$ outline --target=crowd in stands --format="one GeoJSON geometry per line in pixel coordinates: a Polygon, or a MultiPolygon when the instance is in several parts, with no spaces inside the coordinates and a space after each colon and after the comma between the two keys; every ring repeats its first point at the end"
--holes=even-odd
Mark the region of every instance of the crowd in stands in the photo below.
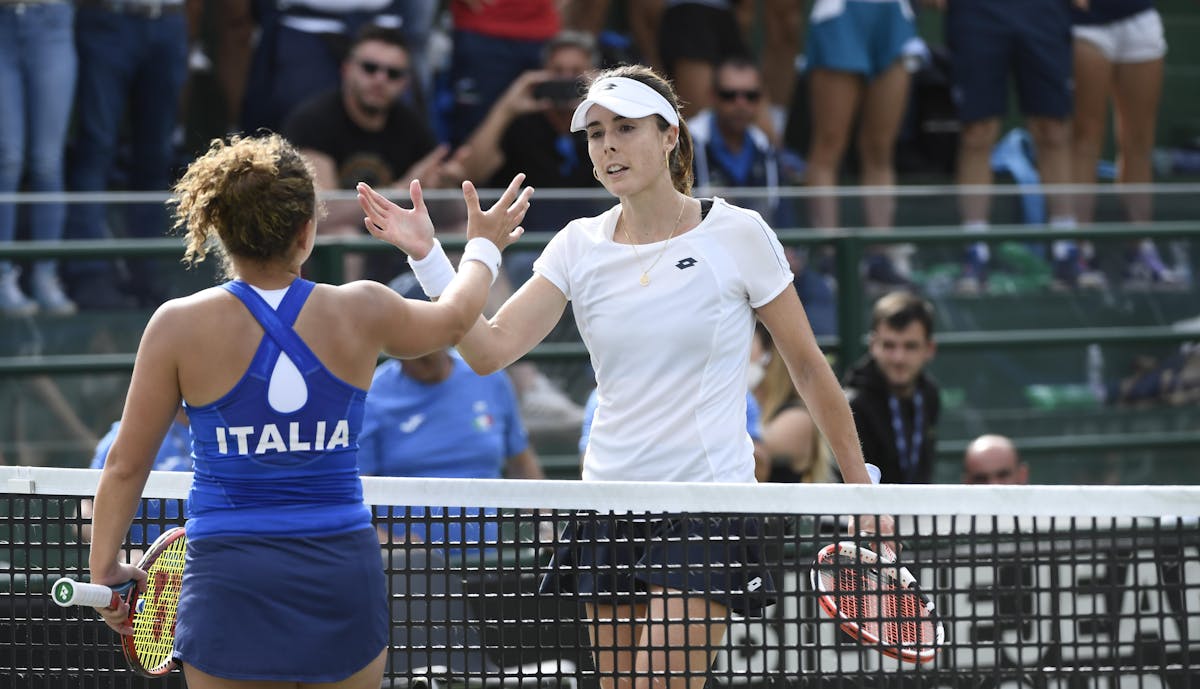
{"type": "MultiPolygon", "coordinates": [[[[898,183],[896,153],[917,72],[947,56],[960,126],[952,170],[960,185],[990,184],[1011,82],[1035,153],[1028,175],[1045,183],[1095,183],[1110,104],[1116,109],[1117,182],[1149,183],[1166,44],[1153,0],[763,0],[602,0],[296,0],[225,0],[210,7],[198,0],[0,0],[0,192],[163,191],[171,186],[178,161],[189,71],[216,68],[229,133],[282,132],[314,167],[319,190],[350,190],[359,181],[402,192],[414,178],[428,188],[452,188],[469,178],[480,187],[502,187],[519,171],[534,188],[598,188],[583,135],[569,130],[582,79],[596,68],[640,60],[672,77],[695,141],[696,196],[722,195],[761,214],[775,228],[810,227],[819,232],[842,226],[837,195],[816,193],[800,213],[777,192],[797,185],[830,190],[854,172],[855,183],[885,189],[898,183]],[[916,12],[945,11],[945,52],[917,35],[916,12]],[[740,199],[735,188],[766,190],[740,199]]],[[[859,418],[917,430],[892,441],[866,457],[882,465],[885,481],[928,481],[935,435],[918,429],[937,420],[937,390],[904,397],[871,398],[889,371],[888,346],[923,360],[892,367],[917,377],[933,352],[932,316],[914,296],[915,316],[875,315],[870,359],[845,382],[860,393],[859,418]]],[[[14,263],[0,260],[0,317],[154,307],[171,296],[165,260],[36,260],[24,276],[14,263]]],[[[0,206],[0,241],[158,237],[170,230],[163,205],[51,202],[0,206]]],[[[770,385],[787,377],[768,339],[759,343],[766,376],[749,391],[762,410],[763,440],[771,463],[764,474],[789,480],[824,480],[831,470],[827,452],[811,425],[788,420],[804,404],[770,385]]],[[[1071,234],[1096,216],[1091,196],[1051,194],[1048,198],[1046,258],[1058,283],[1076,288],[1101,281],[1095,249],[1071,234]]],[[[815,333],[836,333],[832,259],[823,250],[788,247],[788,260],[815,333]]],[[[531,429],[579,427],[584,411],[530,364],[509,369],[531,429]]],[[[988,195],[972,191],[959,196],[962,227],[973,240],[963,249],[957,285],[965,293],[983,289],[995,262],[984,235],[992,215],[988,195]]],[[[910,246],[883,243],[868,250],[862,275],[882,291],[914,289],[910,246]]],[[[602,212],[609,200],[535,200],[524,223],[529,232],[555,232],[570,218],[602,212]]],[[[1125,247],[1126,276],[1158,283],[1176,283],[1182,276],[1147,238],[1125,247]]],[[[406,269],[399,255],[347,256],[343,277],[388,281],[406,269]]],[[[365,234],[357,203],[328,202],[317,233],[342,237],[365,234]]],[[[895,224],[896,198],[880,192],[863,196],[863,224],[883,234],[895,224]]],[[[498,300],[528,279],[536,253],[509,252],[498,300]]],[[[1154,217],[1149,193],[1122,195],[1127,219],[1141,223],[1154,217]]],[[[440,230],[462,223],[461,207],[434,209],[440,230]]]]}

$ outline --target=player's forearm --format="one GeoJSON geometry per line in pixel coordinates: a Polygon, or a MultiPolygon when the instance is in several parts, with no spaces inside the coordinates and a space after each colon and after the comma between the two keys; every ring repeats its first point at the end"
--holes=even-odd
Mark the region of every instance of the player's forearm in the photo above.
{"type": "Polygon", "coordinates": [[[797,386],[805,400],[814,420],[833,450],[845,483],[870,483],[856,427],[844,393],[832,371],[822,357],[819,364],[811,365],[809,373],[801,377],[803,381],[797,381],[797,386]]]}
{"type": "Polygon", "coordinates": [[[92,508],[91,547],[89,561],[89,567],[94,583],[119,583],[106,580],[119,564],[120,550],[127,532],[136,512],[148,473],[134,473],[121,470],[116,465],[110,464],[103,470],[92,508]]]}

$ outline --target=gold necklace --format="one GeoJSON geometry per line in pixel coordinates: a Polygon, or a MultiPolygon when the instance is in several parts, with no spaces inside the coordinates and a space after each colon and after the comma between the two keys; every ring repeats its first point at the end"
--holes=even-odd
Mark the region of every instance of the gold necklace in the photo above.
{"type": "Polygon", "coordinates": [[[671,239],[677,230],[683,213],[686,206],[687,197],[685,195],[681,201],[681,206],[673,227],[665,242],[663,247],[649,267],[644,267],[638,251],[635,244],[623,223],[621,226],[622,232],[624,233],[635,255],[639,268],[642,268],[642,272],[639,282],[642,287],[648,286],[650,281],[649,274],[665,253],[671,239]]]}

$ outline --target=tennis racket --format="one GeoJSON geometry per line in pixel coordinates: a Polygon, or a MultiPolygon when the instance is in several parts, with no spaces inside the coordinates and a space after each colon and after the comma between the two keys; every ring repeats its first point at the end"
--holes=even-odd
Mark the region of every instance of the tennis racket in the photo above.
{"type": "Polygon", "coordinates": [[[81,605],[96,607],[117,607],[122,600],[129,605],[129,619],[135,633],[120,637],[126,659],[132,671],[147,677],[163,677],[177,665],[172,657],[177,608],[179,600],[186,552],[186,540],[184,527],[175,527],[164,531],[147,550],[137,566],[147,573],[147,589],[140,593],[135,582],[131,581],[116,587],[77,582],[68,578],[60,578],[53,584],[51,595],[55,603],[63,607],[81,605]]]}
{"type": "Polygon", "coordinates": [[[938,649],[945,641],[943,626],[935,614],[933,602],[918,587],[915,579],[905,567],[895,565],[892,558],[879,556],[875,551],[847,540],[822,547],[810,573],[813,586],[819,593],[818,602],[825,613],[839,622],[840,629],[865,645],[875,646],[885,655],[910,663],[928,663],[935,659],[938,649]]]}

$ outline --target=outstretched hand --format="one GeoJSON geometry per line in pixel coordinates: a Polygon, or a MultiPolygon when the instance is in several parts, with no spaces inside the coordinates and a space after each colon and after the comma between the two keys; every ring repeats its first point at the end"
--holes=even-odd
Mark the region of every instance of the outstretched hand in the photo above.
{"type": "Polygon", "coordinates": [[[424,203],[420,182],[415,179],[408,185],[413,204],[413,209],[405,209],[383,196],[364,182],[359,182],[356,188],[358,202],[364,213],[364,226],[372,236],[392,244],[413,258],[419,260],[425,257],[434,245],[434,226],[424,203]]]}
{"type": "Polygon", "coordinates": [[[534,190],[532,187],[520,188],[526,176],[521,172],[515,176],[497,202],[486,211],[481,208],[477,191],[470,181],[463,182],[463,194],[467,209],[467,238],[483,237],[491,241],[502,250],[516,241],[524,232],[520,224],[529,208],[530,204],[529,200],[534,190]]]}

